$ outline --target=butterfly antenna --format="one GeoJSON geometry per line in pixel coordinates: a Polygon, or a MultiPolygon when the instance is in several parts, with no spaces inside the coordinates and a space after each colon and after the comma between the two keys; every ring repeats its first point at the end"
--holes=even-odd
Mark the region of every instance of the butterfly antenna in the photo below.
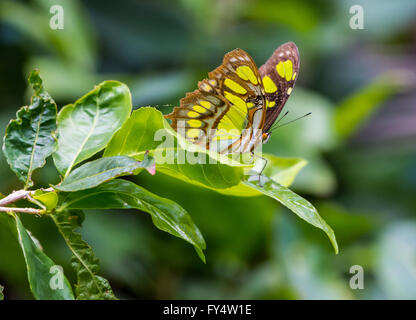
{"type": "Polygon", "coordinates": [[[275,127],[272,128],[275,129],[276,129],[284,126],[296,121],[306,117],[312,114],[312,112],[310,112],[308,113],[303,115],[299,117],[288,122],[287,122],[275,127]]]}
{"type": "Polygon", "coordinates": [[[271,129],[269,131],[273,130],[275,126],[279,124],[282,119],[290,112],[288,111],[286,111],[284,115],[278,119],[276,123],[272,125],[271,129]]]}

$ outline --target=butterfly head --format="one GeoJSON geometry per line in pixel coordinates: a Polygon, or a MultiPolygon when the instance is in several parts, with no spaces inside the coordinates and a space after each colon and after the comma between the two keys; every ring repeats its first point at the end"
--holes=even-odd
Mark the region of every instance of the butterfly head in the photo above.
{"type": "Polygon", "coordinates": [[[271,132],[264,132],[262,135],[262,142],[263,144],[267,143],[270,138],[271,134],[271,132]]]}

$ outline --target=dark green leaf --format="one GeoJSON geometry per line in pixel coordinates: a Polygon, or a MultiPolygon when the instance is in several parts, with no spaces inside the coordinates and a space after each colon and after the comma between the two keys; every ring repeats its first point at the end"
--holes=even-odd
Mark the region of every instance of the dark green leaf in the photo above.
{"type": "Polygon", "coordinates": [[[63,204],[58,210],[81,209],[136,209],[144,211],[150,214],[154,225],[161,230],[181,238],[190,243],[194,246],[201,259],[205,260],[202,250],[206,247],[205,242],[199,230],[192,220],[189,214],[180,206],[171,200],[160,197],[129,181],[125,180],[114,180],[96,187],[96,188],[78,192],[70,193],[63,204]]]}
{"type": "Polygon", "coordinates": [[[56,129],[56,124],[57,108],[55,103],[47,92],[43,88],[42,80],[39,75],[39,70],[33,70],[29,77],[29,84],[32,86],[35,93],[32,97],[30,105],[22,107],[16,114],[17,119],[10,121],[5,134],[3,146],[3,151],[11,168],[25,185],[26,189],[33,185],[31,178],[33,171],[44,166],[46,158],[54,152],[56,143],[53,134],[56,129]]]}
{"type": "Polygon", "coordinates": [[[89,158],[101,150],[104,149],[116,131],[122,126],[129,116],[132,108],[131,101],[131,96],[127,86],[117,81],[104,81],[88,93],[73,104],[65,106],[58,114],[58,146],[57,151],[53,154],[54,162],[60,173],[66,177],[75,165],[89,158]]]}
{"type": "MultiPolygon", "coordinates": [[[[191,147],[177,135],[163,117],[160,111],[150,107],[143,107],[133,112],[130,118],[123,127],[116,133],[106,149],[104,156],[111,156],[122,155],[131,157],[139,160],[143,159],[144,153],[148,150],[156,161],[157,171],[191,183],[213,189],[222,188],[226,188],[238,184],[243,176],[243,168],[241,166],[232,166],[224,164],[225,158],[214,158],[219,155],[202,149],[198,151],[205,164],[196,163],[192,164],[184,158],[194,155],[187,148],[191,147]]],[[[232,165],[238,165],[237,162],[232,165]]]]}
{"type": "Polygon", "coordinates": [[[81,216],[75,212],[63,211],[50,215],[57,226],[67,245],[73,255],[72,259],[72,263],[77,275],[76,293],[77,299],[84,300],[112,300],[116,299],[110,285],[106,279],[97,275],[99,271],[99,260],[95,257],[91,247],[84,241],[82,239],[80,234],[75,232],[75,229],[80,226],[81,216]]]}
{"type": "Polygon", "coordinates": [[[140,162],[131,158],[123,156],[115,156],[111,157],[101,158],[87,163],[77,168],[68,175],[60,185],[54,186],[55,189],[66,192],[71,192],[93,188],[105,182],[121,176],[132,175],[138,174],[146,165],[149,168],[154,165],[153,161],[149,161],[147,156],[144,161],[140,162]]]}
{"type": "Polygon", "coordinates": [[[23,252],[27,268],[28,277],[31,290],[36,299],[47,300],[73,300],[74,298],[70,284],[64,275],[60,276],[58,266],[44,253],[39,245],[38,240],[33,238],[23,226],[18,216],[15,214],[16,229],[19,242],[23,252]]]}
{"type": "Polygon", "coordinates": [[[318,228],[322,229],[328,236],[333,246],[336,253],[338,253],[338,247],[334,232],[317,211],[309,202],[292,191],[269,178],[265,176],[262,176],[259,183],[258,177],[253,176],[248,180],[244,181],[245,184],[280,202],[282,204],[288,208],[302,219],[318,228]]]}

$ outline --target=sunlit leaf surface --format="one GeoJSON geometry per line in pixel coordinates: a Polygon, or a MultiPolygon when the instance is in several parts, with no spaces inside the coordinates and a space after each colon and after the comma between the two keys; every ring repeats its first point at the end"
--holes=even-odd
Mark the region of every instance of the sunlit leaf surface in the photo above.
{"type": "Polygon", "coordinates": [[[61,174],[67,176],[74,166],[82,161],[87,159],[106,147],[106,146],[116,131],[122,126],[129,116],[132,108],[130,92],[127,86],[117,81],[105,81],[97,86],[91,91],[78,100],[73,104],[68,105],[61,109],[58,115],[58,146],[57,150],[53,155],[55,164],[61,174]]]}

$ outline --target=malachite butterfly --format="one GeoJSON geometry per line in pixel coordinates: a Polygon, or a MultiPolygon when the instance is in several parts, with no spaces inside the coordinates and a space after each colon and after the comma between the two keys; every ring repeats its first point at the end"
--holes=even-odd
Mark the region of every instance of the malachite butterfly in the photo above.
{"type": "Polygon", "coordinates": [[[208,74],[208,78],[199,82],[197,90],[186,94],[180,101],[180,106],[175,108],[166,118],[170,119],[172,127],[179,133],[192,142],[224,154],[253,152],[256,147],[268,140],[272,126],[281,112],[293,89],[299,73],[299,55],[297,47],[292,41],[278,47],[273,54],[262,67],[258,69],[255,63],[248,53],[240,49],[236,49],[224,55],[223,64],[208,74]]]}

